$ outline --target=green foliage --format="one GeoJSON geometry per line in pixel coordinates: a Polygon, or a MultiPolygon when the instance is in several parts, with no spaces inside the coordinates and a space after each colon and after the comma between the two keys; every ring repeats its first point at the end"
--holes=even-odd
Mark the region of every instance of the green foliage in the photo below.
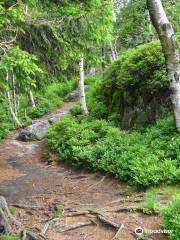
{"type": "Polygon", "coordinates": [[[107,70],[104,75],[104,80],[102,81],[100,89],[96,94],[101,96],[101,102],[105,104],[108,109],[108,116],[116,121],[118,120],[120,125],[124,129],[128,129],[142,126],[142,125],[146,126],[166,116],[171,112],[170,101],[169,82],[166,70],[164,57],[162,53],[162,49],[159,41],[154,41],[150,43],[141,45],[135,48],[125,51],[107,70]]]}
{"type": "Polygon", "coordinates": [[[177,182],[180,178],[180,172],[178,168],[180,161],[180,151],[179,153],[180,139],[175,128],[174,123],[171,119],[167,119],[158,123],[157,125],[148,129],[143,133],[135,131],[130,133],[128,132],[122,131],[103,120],[96,120],[92,118],[81,118],[66,117],[58,122],[47,132],[46,136],[48,143],[52,149],[58,152],[62,160],[66,160],[71,162],[75,165],[79,167],[83,166],[91,169],[109,172],[121,180],[128,181],[133,185],[147,187],[151,185],[156,185],[162,182],[171,183],[177,182]]]}
{"type": "MultiPolygon", "coordinates": [[[[26,124],[30,123],[32,119],[43,116],[44,114],[49,112],[56,108],[61,107],[65,98],[66,94],[73,90],[73,89],[77,87],[77,78],[72,78],[72,79],[66,82],[60,83],[53,83],[49,85],[45,86],[43,90],[38,92],[34,92],[35,102],[36,100],[36,107],[34,110],[33,108],[29,106],[29,100],[24,94],[22,97],[19,108],[18,113],[20,120],[24,122],[24,124],[26,124]]],[[[1,106],[0,111],[0,139],[4,138],[8,133],[9,131],[14,129],[15,125],[8,112],[7,104],[4,100],[0,98],[0,102],[1,106]]]]}
{"type": "Polygon", "coordinates": [[[6,113],[8,112],[3,101],[3,99],[0,99],[0,106],[1,104],[0,111],[0,139],[4,138],[9,132],[11,130],[14,128],[14,124],[12,120],[8,114],[6,113]]]}
{"type": "Polygon", "coordinates": [[[107,116],[108,111],[107,107],[103,101],[103,97],[100,93],[101,89],[101,85],[102,79],[100,78],[96,78],[92,83],[88,85],[88,90],[86,96],[88,108],[90,112],[91,116],[92,116],[99,119],[100,118],[106,118],[107,116]]]}
{"type": "MultiPolygon", "coordinates": [[[[102,78],[100,77],[93,78],[91,77],[86,77],[85,81],[85,85],[87,86],[86,96],[86,100],[88,107],[88,109],[92,117],[99,118],[97,119],[106,118],[107,116],[108,111],[107,107],[103,101],[103,98],[100,92],[101,90],[101,86],[102,78]]],[[[70,111],[73,116],[76,116],[81,115],[80,106],[80,104],[78,103],[73,106],[73,107],[70,111]]]]}
{"type": "Polygon", "coordinates": [[[30,118],[36,118],[41,116],[48,112],[49,112],[58,107],[61,107],[63,103],[64,98],[66,95],[68,93],[74,89],[77,85],[77,78],[74,78],[74,79],[61,83],[54,83],[48,86],[48,88],[44,89],[45,90],[41,92],[35,96],[37,102],[37,106],[35,109],[31,108],[28,108],[28,112],[27,113],[30,118]]]}
{"type": "Polygon", "coordinates": [[[103,87],[106,87],[110,89],[117,89],[119,92],[119,94],[123,94],[124,90],[125,90],[129,87],[139,87],[141,92],[148,90],[149,94],[155,94],[159,89],[167,87],[169,83],[168,82],[165,65],[164,57],[162,53],[162,49],[159,41],[154,41],[147,44],[141,45],[136,48],[128,50],[121,55],[117,61],[115,61],[107,71],[105,75],[104,83],[103,87]]]}
{"type": "Polygon", "coordinates": [[[163,209],[161,213],[163,224],[164,228],[168,230],[171,230],[171,232],[169,235],[169,240],[176,240],[179,238],[180,234],[180,195],[176,195],[172,201],[165,207],[163,209]]]}
{"type": "MultiPolygon", "coordinates": [[[[6,53],[1,59],[0,64],[0,68],[1,72],[0,79],[2,82],[5,81],[6,75],[7,72],[15,74],[14,75],[17,86],[17,91],[22,92],[29,90],[29,88],[35,88],[36,86],[36,77],[38,73],[42,73],[42,71],[38,66],[36,62],[37,62],[37,58],[33,55],[21,50],[19,47],[14,47],[7,51],[6,53]]],[[[10,87],[12,86],[7,86],[10,87]]]]}
{"type": "Polygon", "coordinates": [[[16,234],[17,235],[11,235],[8,234],[4,235],[0,235],[0,240],[20,240],[20,236],[16,234]]]}
{"type": "Polygon", "coordinates": [[[56,218],[60,218],[61,217],[62,218],[64,214],[63,206],[58,204],[55,204],[52,210],[53,217],[56,218]]]}
{"type": "MultiPolygon", "coordinates": [[[[130,0],[126,2],[128,3],[124,3],[120,10],[120,11],[117,15],[117,20],[114,27],[114,33],[117,43],[117,47],[120,52],[124,49],[132,48],[144,43],[150,42],[152,40],[157,38],[156,32],[153,27],[150,19],[146,1],[138,0],[130,0]]],[[[179,35],[180,31],[180,3],[175,0],[162,0],[163,4],[168,17],[173,25],[175,30],[179,35]]]]}
{"type": "Polygon", "coordinates": [[[140,44],[142,44],[151,41],[154,34],[150,29],[150,24],[151,24],[148,18],[148,12],[146,4],[146,1],[138,0],[131,0],[121,8],[120,12],[117,17],[117,21],[115,27],[116,34],[118,39],[119,48],[125,48],[134,47],[140,44]]]}
{"type": "Polygon", "coordinates": [[[142,203],[140,203],[140,206],[149,210],[150,211],[154,209],[159,211],[162,210],[164,206],[163,203],[166,202],[172,201],[172,200],[175,194],[176,195],[180,194],[180,187],[175,185],[176,186],[166,185],[161,185],[163,186],[153,187],[152,187],[145,192],[144,198],[142,203]]]}
{"type": "Polygon", "coordinates": [[[14,207],[10,207],[9,210],[11,214],[11,215],[15,216],[16,214],[16,208],[14,207]]]}

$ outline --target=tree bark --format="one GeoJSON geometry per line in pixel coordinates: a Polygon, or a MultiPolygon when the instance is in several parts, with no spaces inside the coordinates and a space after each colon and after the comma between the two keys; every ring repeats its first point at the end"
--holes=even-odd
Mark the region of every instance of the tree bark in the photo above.
{"type": "Polygon", "coordinates": [[[3,227],[4,232],[7,233],[11,233],[18,227],[20,227],[20,222],[17,221],[12,215],[9,210],[6,200],[3,196],[0,196],[0,227],[3,227]]]}
{"type": "Polygon", "coordinates": [[[17,117],[17,106],[16,91],[16,85],[14,73],[12,71],[12,78],[13,92],[13,98],[12,96],[14,111],[14,112],[17,117]]]}
{"type": "Polygon", "coordinates": [[[166,66],[170,82],[171,96],[176,124],[177,128],[180,128],[180,53],[174,30],[165,13],[161,0],[147,0],[147,3],[150,14],[151,19],[154,26],[155,27],[160,39],[162,47],[166,62],[166,66]]]}
{"type": "Polygon", "coordinates": [[[31,105],[33,108],[36,108],[36,106],[33,95],[32,91],[30,89],[29,93],[31,105]]]}
{"type": "Polygon", "coordinates": [[[80,70],[79,90],[79,95],[80,105],[81,113],[84,115],[88,115],[89,113],[87,108],[85,95],[84,80],[84,60],[82,56],[79,64],[80,70]]]}
{"type": "MultiPolygon", "coordinates": [[[[7,95],[9,107],[10,112],[14,120],[19,127],[22,127],[22,125],[16,115],[13,109],[13,105],[11,101],[11,95],[9,89],[7,92],[7,95]]],[[[9,73],[7,72],[6,76],[6,80],[9,85],[9,73]]]]}
{"type": "Polygon", "coordinates": [[[116,56],[116,52],[112,44],[111,47],[111,51],[112,61],[115,61],[117,57],[116,56]]]}

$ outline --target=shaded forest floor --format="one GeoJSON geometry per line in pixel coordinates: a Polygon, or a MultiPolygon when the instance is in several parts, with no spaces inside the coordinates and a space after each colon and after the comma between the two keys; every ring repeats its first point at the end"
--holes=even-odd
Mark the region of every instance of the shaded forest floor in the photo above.
{"type": "MultiPolygon", "coordinates": [[[[51,219],[57,217],[62,217],[62,221],[51,224],[47,230],[45,235],[48,239],[57,240],[55,239],[68,240],[111,240],[138,239],[134,231],[138,226],[149,230],[156,230],[161,229],[160,217],[156,214],[152,215],[147,215],[141,212],[121,210],[115,211],[120,208],[138,207],[138,202],[143,197],[143,193],[130,194],[127,185],[118,181],[107,175],[103,174],[75,170],[73,167],[61,162],[55,163],[58,157],[48,152],[45,141],[22,142],[15,140],[17,132],[13,132],[4,140],[0,142],[0,194],[6,198],[10,206],[16,206],[16,218],[22,223],[25,229],[29,229],[35,232],[41,232],[47,222],[51,219]],[[102,213],[108,220],[112,220],[115,223],[125,225],[114,239],[117,230],[104,224],[91,214],[86,211],[102,213]],[[63,229],[75,223],[86,223],[92,221],[91,225],[64,232],[59,232],[63,229]],[[67,216],[78,212],[83,212],[82,215],[67,216]]],[[[163,240],[167,239],[165,235],[161,234],[151,234],[142,239],[163,240]]],[[[62,108],[51,113],[52,116],[58,112],[66,112],[72,107],[73,103],[65,103],[62,108]]],[[[45,115],[40,121],[49,117],[49,115],[45,115]]]]}

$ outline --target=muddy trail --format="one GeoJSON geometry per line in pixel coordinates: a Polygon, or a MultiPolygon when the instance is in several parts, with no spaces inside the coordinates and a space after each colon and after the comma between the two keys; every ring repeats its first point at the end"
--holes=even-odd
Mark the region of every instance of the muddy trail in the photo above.
{"type": "MultiPolygon", "coordinates": [[[[137,227],[141,227],[150,230],[154,230],[161,229],[160,219],[158,215],[146,215],[138,211],[127,211],[130,207],[134,207],[138,206],[138,200],[141,200],[142,194],[129,195],[127,185],[116,180],[106,174],[94,173],[76,170],[73,167],[61,162],[56,163],[57,157],[49,153],[44,139],[40,141],[23,142],[16,140],[17,132],[13,132],[4,140],[0,142],[0,194],[6,198],[9,205],[16,207],[16,218],[22,223],[25,228],[38,233],[44,231],[45,239],[58,240],[126,240],[138,239],[138,236],[134,232],[137,227]],[[99,213],[109,221],[116,223],[121,229],[105,224],[97,217],[99,213]],[[62,219],[59,221],[51,222],[51,224],[46,224],[50,220],[57,217],[62,219]],[[68,228],[79,224],[83,226],[70,230],[68,228]],[[67,231],[62,232],[63,228],[67,231]],[[45,225],[49,228],[44,228],[45,225]]],[[[71,108],[73,103],[66,103],[62,108],[53,112],[49,115],[47,115],[36,121],[41,121],[59,113],[65,114],[71,108]]],[[[162,240],[167,239],[165,235],[161,234],[144,234],[148,237],[142,239],[162,240]]]]}

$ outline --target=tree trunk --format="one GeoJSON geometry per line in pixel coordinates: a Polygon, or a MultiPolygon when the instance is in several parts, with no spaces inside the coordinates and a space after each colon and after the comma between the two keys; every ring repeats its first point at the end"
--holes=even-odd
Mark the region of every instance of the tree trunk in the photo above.
{"type": "MultiPolygon", "coordinates": [[[[9,107],[10,112],[14,120],[19,127],[22,127],[22,125],[18,119],[13,109],[13,105],[11,101],[11,95],[9,89],[7,92],[7,95],[9,107]]],[[[6,80],[9,85],[9,73],[7,72],[6,76],[6,80]]]]}
{"type": "Polygon", "coordinates": [[[79,90],[79,97],[80,103],[81,113],[84,115],[88,115],[88,111],[86,103],[85,93],[84,82],[84,60],[82,56],[79,64],[80,70],[79,90]]]}
{"type": "Polygon", "coordinates": [[[29,93],[31,105],[33,108],[36,108],[36,106],[33,95],[32,91],[30,89],[29,93]]]}
{"type": "Polygon", "coordinates": [[[171,97],[173,105],[175,121],[176,121],[176,125],[179,129],[180,125],[180,53],[177,42],[173,27],[169,21],[163,8],[161,0],[147,0],[147,4],[149,9],[151,19],[154,26],[155,27],[160,39],[165,58],[166,62],[166,66],[170,83],[171,93],[171,97]]]}
{"type": "Polygon", "coordinates": [[[16,85],[15,78],[13,72],[12,73],[12,78],[13,92],[13,97],[12,98],[14,110],[15,115],[17,116],[17,106],[16,91],[16,85]]]}
{"type": "Polygon", "coordinates": [[[117,57],[116,55],[116,51],[114,47],[113,46],[112,44],[111,46],[111,51],[112,61],[115,61],[117,57]]]}
{"type": "Polygon", "coordinates": [[[3,196],[0,196],[0,227],[3,228],[3,229],[6,234],[8,233],[12,233],[16,231],[14,230],[20,227],[20,223],[13,217],[9,210],[6,200],[3,196]]]}

